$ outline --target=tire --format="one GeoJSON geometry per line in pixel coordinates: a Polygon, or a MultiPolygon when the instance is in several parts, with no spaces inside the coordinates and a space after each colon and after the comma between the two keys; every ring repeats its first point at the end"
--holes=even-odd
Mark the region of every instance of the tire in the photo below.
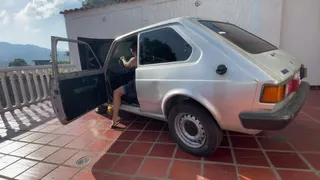
{"type": "Polygon", "coordinates": [[[223,139],[223,135],[222,131],[213,117],[203,108],[197,104],[192,102],[187,101],[182,104],[178,104],[173,106],[169,113],[168,118],[168,124],[170,133],[172,137],[177,143],[184,151],[196,156],[207,156],[213,153],[218,147],[223,139]],[[181,129],[185,129],[184,133],[185,132],[192,135],[195,133],[198,135],[203,133],[207,136],[199,136],[203,138],[198,138],[198,140],[202,142],[196,145],[189,144],[187,139],[185,135],[181,129]],[[189,125],[180,125],[179,120],[190,124],[199,124],[196,126],[196,131],[192,133],[188,133],[187,129],[192,132],[190,129],[192,126],[187,127],[189,125]],[[184,117],[191,119],[193,121],[187,120],[180,120],[184,117]],[[179,128],[181,127],[186,127],[188,128],[179,128]],[[204,138],[206,140],[200,140],[204,138]]]}
{"type": "Polygon", "coordinates": [[[102,105],[98,107],[95,109],[95,111],[98,115],[99,114],[103,115],[107,113],[107,106],[102,105]]]}

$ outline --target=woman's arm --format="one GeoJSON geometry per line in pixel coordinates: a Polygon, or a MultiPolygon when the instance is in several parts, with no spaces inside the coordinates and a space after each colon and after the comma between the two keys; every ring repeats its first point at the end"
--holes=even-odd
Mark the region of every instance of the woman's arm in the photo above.
{"type": "Polygon", "coordinates": [[[125,57],[121,57],[120,59],[121,59],[125,67],[128,68],[136,67],[137,62],[135,61],[137,60],[136,57],[131,58],[129,61],[126,61],[125,57]]]}

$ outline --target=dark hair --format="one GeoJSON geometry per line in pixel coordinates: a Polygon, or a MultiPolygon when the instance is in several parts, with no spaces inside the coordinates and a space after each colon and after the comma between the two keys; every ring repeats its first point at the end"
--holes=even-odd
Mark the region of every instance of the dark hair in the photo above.
{"type": "Polygon", "coordinates": [[[130,49],[131,48],[133,50],[137,50],[137,41],[134,41],[131,45],[130,49]]]}

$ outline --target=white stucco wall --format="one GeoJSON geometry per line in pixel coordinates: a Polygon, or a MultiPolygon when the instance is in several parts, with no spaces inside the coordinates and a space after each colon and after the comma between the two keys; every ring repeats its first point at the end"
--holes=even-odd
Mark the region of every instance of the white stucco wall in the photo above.
{"type": "MultiPolygon", "coordinates": [[[[68,38],[75,38],[79,37],[100,38],[114,38],[122,34],[149,24],[180,16],[195,16],[215,20],[231,22],[263,38],[277,46],[281,46],[285,50],[300,59],[310,68],[308,80],[314,85],[320,85],[320,73],[317,73],[316,66],[320,67],[319,58],[319,35],[317,43],[312,37],[316,34],[316,29],[311,30],[303,28],[310,26],[314,28],[319,26],[313,24],[319,23],[319,8],[313,7],[313,5],[320,2],[320,0],[222,0],[200,0],[201,6],[195,6],[196,0],[141,0],[89,10],[65,15],[68,38]],[[295,19],[301,16],[308,18],[307,26],[302,25],[295,19]],[[311,46],[311,50],[304,47],[303,49],[299,48],[300,45],[292,45],[307,41],[311,46]],[[295,14],[294,9],[300,7],[312,6],[311,12],[306,9],[299,11],[295,14]],[[296,33],[303,34],[300,32],[308,32],[307,37],[301,38],[294,38],[296,33]],[[293,27],[301,25],[301,28],[292,29],[293,27]],[[312,16],[317,16],[317,22],[312,16]]],[[[73,44],[70,48],[71,59],[75,60],[79,59],[77,45],[73,44]]],[[[75,64],[80,67],[79,61],[75,61],[75,64]]],[[[306,22],[302,18],[301,22],[306,22]]]]}
{"type": "Polygon", "coordinates": [[[298,59],[305,64],[308,69],[308,76],[307,81],[312,85],[320,85],[320,0],[284,0],[283,11],[282,29],[281,33],[280,44],[280,48],[283,49],[298,59]]]}

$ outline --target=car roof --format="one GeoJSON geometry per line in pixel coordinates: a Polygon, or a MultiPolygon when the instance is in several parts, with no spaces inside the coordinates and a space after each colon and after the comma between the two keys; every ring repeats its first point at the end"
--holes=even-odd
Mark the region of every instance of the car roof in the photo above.
{"type": "MultiPolygon", "coordinates": [[[[154,28],[164,26],[169,24],[173,24],[177,23],[184,24],[184,22],[188,21],[201,20],[206,20],[206,19],[201,18],[197,17],[187,16],[181,16],[183,17],[178,17],[170,19],[156,23],[134,30],[130,32],[117,37],[115,40],[115,41],[135,35],[140,32],[143,31],[154,28]]],[[[219,21],[214,21],[215,22],[221,22],[219,21]]],[[[208,20],[208,21],[212,21],[214,20],[208,20]]]]}

